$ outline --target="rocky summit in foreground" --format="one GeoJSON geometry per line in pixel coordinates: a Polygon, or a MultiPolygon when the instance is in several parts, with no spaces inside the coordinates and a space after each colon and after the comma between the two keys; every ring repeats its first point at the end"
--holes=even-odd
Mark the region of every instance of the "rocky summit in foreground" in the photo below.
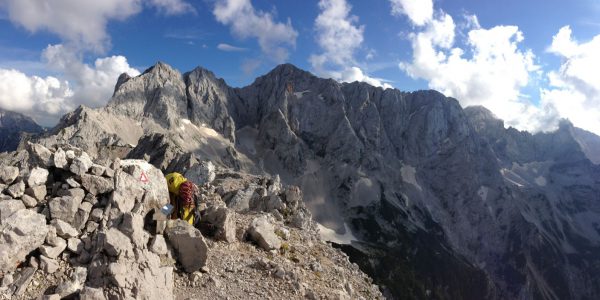
{"type": "MultiPolygon", "coordinates": [[[[70,145],[80,148],[99,164],[106,165],[117,158],[145,160],[163,172],[180,171],[199,181],[193,170],[208,160],[222,170],[278,178],[284,184],[298,186],[322,236],[347,253],[382,289],[387,298],[413,299],[600,299],[600,171],[598,149],[600,137],[577,128],[567,121],[562,122],[556,131],[533,134],[505,127],[504,123],[483,107],[462,108],[456,100],[435,91],[405,92],[374,87],[364,83],[343,83],[318,77],[288,64],[278,66],[246,87],[232,88],[209,71],[199,67],[183,74],[163,63],[158,63],[138,76],[120,75],[111,99],[105,107],[93,109],[82,106],[64,116],[56,127],[36,137],[35,141],[50,148],[60,145],[70,145]]],[[[260,191],[244,188],[239,197],[219,193],[228,209],[251,212],[251,204],[243,199],[260,191]]],[[[270,265],[262,271],[271,272],[277,268],[270,265]]]]}
{"type": "Polygon", "coordinates": [[[202,175],[202,220],[213,225],[201,231],[181,220],[168,220],[159,209],[170,200],[162,171],[142,160],[121,159],[95,161],[81,149],[67,145],[49,149],[39,144],[27,144],[27,150],[15,153],[0,166],[0,299],[259,299],[381,299],[382,295],[376,285],[342,252],[333,248],[320,239],[316,227],[304,205],[301,192],[297,187],[282,185],[279,179],[218,170],[210,163],[202,163],[191,169],[190,174],[202,175]],[[226,202],[236,204],[228,207],[226,202]]]}

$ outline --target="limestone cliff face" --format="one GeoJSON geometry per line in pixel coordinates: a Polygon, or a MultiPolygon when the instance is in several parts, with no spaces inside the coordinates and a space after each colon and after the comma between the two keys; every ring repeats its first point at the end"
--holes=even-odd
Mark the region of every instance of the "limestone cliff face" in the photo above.
{"type": "Polygon", "coordinates": [[[185,169],[199,160],[211,160],[219,166],[255,173],[279,174],[283,182],[301,186],[308,207],[317,221],[337,235],[348,237],[355,242],[341,246],[393,296],[425,297],[525,299],[534,298],[600,298],[599,271],[593,267],[600,263],[600,171],[593,145],[599,139],[564,122],[556,132],[533,134],[505,128],[503,123],[482,107],[461,108],[458,102],[435,91],[402,92],[394,89],[383,90],[364,83],[342,83],[316,77],[289,64],[279,66],[247,87],[234,89],[205,69],[198,68],[184,75],[160,62],[137,77],[120,76],[112,99],[106,108],[94,110],[82,108],[70,114],[44,139],[49,143],[60,141],[74,143],[94,156],[117,155],[148,159],[163,170],[185,169]]]}

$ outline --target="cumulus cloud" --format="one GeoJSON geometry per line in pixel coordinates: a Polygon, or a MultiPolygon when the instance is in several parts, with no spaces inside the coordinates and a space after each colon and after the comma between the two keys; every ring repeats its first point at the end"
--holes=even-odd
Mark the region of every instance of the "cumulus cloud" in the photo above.
{"type": "Polygon", "coordinates": [[[274,21],[274,16],[270,13],[257,10],[252,6],[250,0],[217,0],[213,12],[218,22],[230,26],[231,33],[243,39],[252,38],[256,38],[263,53],[278,63],[284,62],[289,57],[289,51],[288,46],[294,48],[296,44],[297,32],[293,27],[289,18],[286,23],[279,23],[274,21]]]}
{"type": "Polygon", "coordinates": [[[141,0],[114,0],[92,1],[70,0],[48,0],[44,1],[34,0],[0,0],[0,6],[5,8],[11,21],[31,32],[46,30],[56,34],[64,40],[79,47],[96,51],[105,51],[110,43],[110,39],[106,32],[106,27],[109,20],[123,20],[141,11],[141,0]]]}
{"type": "Polygon", "coordinates": [[[83,104],[92,107],[98,107],[106,104],[112,94],[118,76],[123,73],[127,73],[132,76],[140,75],[139,71],[129,66],[127,59],[123,56],[113,56],[96,59],[93,66],[83,63],[77,53],[72,49],[66,46],[60,44],[58,45],[50,45],[44,50],[42,56],[51,70],[61,74],[73,85],[74,97],[77,104],[83,104]]]}
{"type": "Polygon", "coordinates": [[[121,56],[113,56],[96,59],[93,66],[82,63],[76,52],[63,45],[51,45],[44,50],[43,57],[49,69],[60,74],[60,78],[52,76],[45,77],[31,76],[14,69],[0,69],[0,107],[9,110],[17,111],[31,116],[42,125],[54,125],[61,116],[81,104],[91,107],[97,107],[105,105],[111,96],[117,79],[121,73],[126,72],[133,76],[138,75],[139,71],[130,67],[125,57],[121,56]]]}
{"type": "Polygon", "coordinates": [[[220,50],[228,52],[241,52],[246,51],[249,49],[245,48],[233,46],[225,43],[221,43],[217,45],[217,48],[220,50]]]}
{"type": "Polygon", "coordinates": [[[195,14],[196,12],[195,8],[190,4],[184,1],[180,0],[149,0],[150,5],[156,7],[160,11],[167,15],[176,15],[190,13],[195,14]]]}
{"type": "Polygon", "coordinates": [[[357,81],[364,81],[376,86],[387,88],[392,87],[388,84],[383,82],[379,79],[367,76],[359,67],[354,57],[356,50],[359,49],[363,41],[364,26],[358,24],[358,17],[350,15],[351,7],[345,0],[321,0],[318,5],[321,11],[315,21],[315,28],[317,32],[317,42],[323,52],[319,54],[314,54],[310,56],[309,60],[314,70],[318,75],[333,78],[337,80],[348,82],[357,81]]]}
{"type": "Polygon", "coordinates": [[[581,43],[572,38],[572,31],[569,26],[564,26],[554,37],[548,51],[562,58],[562,63],[559,69],[548,73],[549,87],[541,89],[541,103],[555,112],[552,120],[555,124],[558,118],[568,118],[577,126],[600,135],[600,77],[597,72],[600,68],[600,35],[595,36],[591,41],[581,43]]]}
{"type": "Polygon", "coordinates": [[[400,63],[399,67],[411,77],[427,80],[430,88],[438,90],[449,96],[457,98],[463,107],[471,105],[483,105],[492,111],[508,125],[521,129],[536,131],[547,126],[545,119],[541,117],[544,113],[543,108],[533,105],[520,91],[529,84],[539,68],[534,62],[535,56],[531,50],[519,47],[525,38],[517,26],[497,26],[487,29],[480,27],[475,16],[469,16],[467,24],[460,27],[467,30],[464,46],[457,46],[457,26],[451,16],[442,11],[433,14],[432,10],[427,17],[417,18],[410,15],[414,8],[404,7],[402,12],[416,25],[421,25],[417,31],[409,34],[413,52],[412,61],[400,63]],[[414,20],[423,20],[422,24],[414,20]]]}
{"type": "Polygon", "coordinates": [[[433,12],[433,0],[390,0],[392,8],[392,15],[406,15],[410,19],[413,24],[418,26],[422,26],[432,20],[433,12]]]}
{"type": "Polygon", "coordinates": [[[54,116],[62,113],[72,108],[69,99],[73,96],[73,92],[70,88],[68,82],[50,76],[43,78],[36,76],[29,76],[19,71],[12,69],[0,69],[0,107],[9,110],[24,113],[35,118],[39,122],[43,124],[49,124],[55,122],[50,116],[54,116]]]}

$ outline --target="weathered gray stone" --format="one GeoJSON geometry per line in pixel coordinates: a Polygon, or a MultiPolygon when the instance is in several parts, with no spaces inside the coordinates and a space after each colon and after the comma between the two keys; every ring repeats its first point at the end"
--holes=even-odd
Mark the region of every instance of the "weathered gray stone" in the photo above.
{"type": "Polygon", "coordinates": [[[33,197],[30,196],[26,194],[24,194],[21,199],[23,203],[27,208],[31,208],[36,206],[37,204],[37,200],[33,197]]]}
{"type": "Polygon", "coordinates": [[[115,171],[114,170],[110,168],[106,168],[103,175],[106,177],[113,178],[115,174],[115,171]]]}
{"type": "Polygon", "coordinates": [[[104,295],[103,289],[101,288],[94,288],[87,286],[80,291],[79,298],[81,300],[106,300],[106,298],[104,295]]]}
{"type": "Polygon", "coordinates": [[[57,236],[56,240],[55,245],[46,245],[46,244],[39,247],[40,253],[41,253],[46,256],[53,259],[58,257],[66,248],[67,244],[65,240],[57,236]]]}
{"type": "Polygon", "coordinates": [[[49,204],[50,216],[54,219],[60,219],[70,224],[74,223],[74,219],[77,212],[82,199],[77,198],[70,196],[63,196],[61,197],[56,197],[49,201],[48,206],[49,204]]]}
{"type": "Polygon", "coordinates": [[[1,167],[0,168],[0,180],[5,184],[9,185],[13,183],[15,179],[19,176],[19,170],[17,167],[11,166],[3,166],[1,167]]]}
{"type": "Polygon", "coordinates": [[[99,176],[87,174],[81,175],[82,183],[83,187],[89,192],[94,195],[102,194],[110,192],[114,190],[114,180],[110,179],[99,176]]]}
{"type": "Polygon", "coordinates": [[[150,244],[150,245],[149,249],[153,252],[159,255],[165,255],[169,252],[168,251],[167,245],[163,235],[157,234],[159,235],[155,235],[150,244]]]}
{"type": "Polygon", "coordinates": [[[205,161],[193,166],[185,173],[185,177],[195,183],[199,185],[203,185],[211,182],[215,179],[216,175],[215,171],[215,167],[213,163],[209,161],[205,161]]]}
{"type": "Polygon", "coordinates": [[[90,173],[97,176],[102,176],[104,173],[106,169],[106,167],[97,164],[93,164],[90,169],[90,173]]]}
{"type": "Polygon", "coordinates": [[[122,212],[127,212],[131,211],[134,206],[136,202],[141,202],[144,196],[145,192],[143,188],[139,185],[139,180],[130,175],[123,171],[117,170],[115,177],[115,189],[111,196],[111,203],[122,212]]]}
{"type": "Polygon", "coordinates": [[[57,235],[65,239],[76,237],[79,235],[79,232],[71,225],[59,219],[53,219],[50,224],[57,229],[56,230],[57,235]]]}
{"type": "Polygon", "coordinates": [[[21,180],[18,181],[10,186],[7,190],[7,193],[14,198],[19,198],[24,194],[25,188],[25,183],[21,180]]]}
{"type": "Polygon", "coordinates": [[[56,194],[58,196],[68,196],[72,197],[77,200],[80,204],[86,195],[85,191],[81,188],[72,188],[70,189],[62,189],[57,191],[56,194]]]}
{"type": "Polygon", "coordinates": [[[60,300],[61,298],[59,294],[51,294],[49,295],[43,295],[41,299],[44,300],[60,300]]]}
{"type": "Polygon", "coordinates": [[[89,218],[91,221],[98,222],[103,219],[104,211],[102,208],[94,208],[91,212],[89,218]]]}
{"type": "Polygon", "coordinates": [[[65,153],[65,155],[68,161],[72,161],[76,156],[75,152],[72,150],[66,150],[65,153]]]}
{"type": "Polygon", "coordinates": [[[133,247],[129,238],[119,230],[115,228],[111,228],[105,232],[104,249],[108,255],[114,256],[118,256],[122,255],[128,257],[133,255],[133,247]]]}
{"type": "MultiPolygon", "coordinates": [[[[90,213],[91,209],[92,211],[93,206],[90,202],[84,201],[80,204],[80,205],[78,210],[74,217],[73,226],[78,230],[82,230],[88,220],[90,213]]],[[[92,194],[87,194],[90,195],[92,194]]]]}
{"type": "Polygon", "coordinates": [[[218,207],[212,206],[206,210],[203,220],[204,220],[214,225],[217,229],[215,234],[215,238],[231,243],[236,241],[236,230],[235,213],[225,207],[218,207]]]}
{"type": "Polygon", "coordinates": [[[12,199],[14,200],[4,200],[0,201],[0,224],[4,223],[4,220],[8,219],[12,214],[20,210],[22,210],[26,208],[22,201],[12,199]]]}
{"type": "Polygon", "coordinates": [[[54,151],[53,158],[54,165],[56,168],[68,170],[68,163],[67,159],[66,154],[63,149],[59,148],[55,152],[54,151]]]}
{"type": "Polygon", "coordinates": [[[65,180],[65,182],[72,188],[77,188],[81,187],[81,184],[75,179],[76,178],[70,177],[65,180]]]}
{"type": "Polygon", "coordinates": [[[279,237],[275,234],[273,226],[268,220],[265,216],[254,218],[249,227],[248,232],[251,238],[262,248],[267,251],[281,248],[281,241],[279,237]]]}
{"type": "Polygon", "coordinates": [[[177,252],[177,259],[181,264],[186,272],[191,273],[198,270],[205,265],[208,255],[208,250],[207,245],[200,231],[188,223],[182,220],[169,221],[165,232],[168,240],[171,245],[177,252]]]}
{"type": "Polygon", "coordinates": [[[91,233],[95,232],[98,228],[99,227],[99,223],[91,221],[88,221],[86,224],[85,232],[87,233],[91,233]]]}
{"type": "Polygon", "coordinates": [[[251,199],[259,196],[255,192],[256,186],[252,185],[244,190],[239,190],[230,198],[226,200],[227,207],[239,212],[247,211],[250,207],[251,199]]]}
{"type": "Polygon", "coordinates": [[[26,194],[34,198],[39,202],[43,202],[45,199],[47,193],[47,189],[45,185],[42,185],[38,186],[30,187],[25,190],[25,194],[26,194]]]}
{"type": "Polygon", "coordinates": [[[82,250],[83,250],[84,246],[83,242],[79,239],[75,238],[69,238],[67,241],[67,247],[71,252],[79,254],[82,250]]]}
{"type": "Polygon", "coordinates": [[[69,170],[73,173],[80,176],[88,172],[88,171],[93,164],[93,163],[90,158],[86,156],[77,157],[73,159],[71,163],[70,168],[69,170]]]}
{"type": "Polygon", "coordinates": [[[0,272],[6,273],[14,270],[19,262],[23,261],[28,254],[42,245],[48,231],[46,224],[46,220],[44,216],[35,212],[23,209],[15,212],[6,219],[0,224],[0,272]]]}
{"type": "Polygon", "coordinates": [[[32,187],[46,184],[48,178],[49,172],[47,169],[36,167],[36,168],[32,169],[28,175],[26,180],[27,186],[32,187]]]}
{"type": "Polygon", "coordinates": [[[52,166],[54,163],[52,159],[52,153],[49,149],[42,145],[38,144],[28,143],[27,147],[32,159],[34,159],[34,163],[35,163],[45,168],[52,166]]]}
{"type": "Polygon", "coordinates": [[[55,259],[50,258],[43,255],[40,255],[40,265],[41,269],[45,272],[49,274],[55,273],[59,268],[60,267],[58,263],[55,259]]]}
{"type": "Polygon", "coordinates": [[[142,215],[134,213],[128,212],[123,215],[123,220],[120,226],[120,230],[128,236],[137,248],[145,248],[149,237],[149,235],[144,229],[144,219],[142,215]]]}
{"type": "Polygon", "coordinates": [[[18,297],[22,297],[25,292],[31,281],[37,269],[33,267],[29,267],[22,269],[17,278],[13,284],[15,286],[15,290],[13,294],[13,296],[18,297]]]}
{"type": "Polygon", "coordinates": [[[59,294],[63,298],[69,296],[81,290],[84,286],[86,280],[87,274],[87,269],[83,267],[76,267],[73,272],[69,281],[65,281],[59,284],[55,289],[55,293],[59,294]]]}

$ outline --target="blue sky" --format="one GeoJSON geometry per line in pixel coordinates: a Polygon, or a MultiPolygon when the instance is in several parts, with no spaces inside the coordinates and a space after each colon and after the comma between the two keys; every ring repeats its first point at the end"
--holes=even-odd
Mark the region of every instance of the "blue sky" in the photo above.
{"type": "Polygon", "coordinates": [[[559,1],[425,0],[384,0],[362,1],[340,0],[302,1],[231,0],[106,0],[101,4],[79,0],[0,0],[0,83],[0,107],[26,113],[45,125],[52,125],[60,115],[80,104],[96,107],[106,104],[119,73],[125,71],[135,74],[161,60],[184,72],[200,66],[210,69],[234,87],[245,86],[280,63],[289,62],[318,75],[344,81],[364,81],[376,85],[408,91],[433,88],[458,99],[463,106],[484,105],[506,121],[507,125],[530,131],[553,130],[560,118],[567,118],[580,127],[600,134],[600,84],[593,75],[600,63],[600,0],[559,1]]]}

